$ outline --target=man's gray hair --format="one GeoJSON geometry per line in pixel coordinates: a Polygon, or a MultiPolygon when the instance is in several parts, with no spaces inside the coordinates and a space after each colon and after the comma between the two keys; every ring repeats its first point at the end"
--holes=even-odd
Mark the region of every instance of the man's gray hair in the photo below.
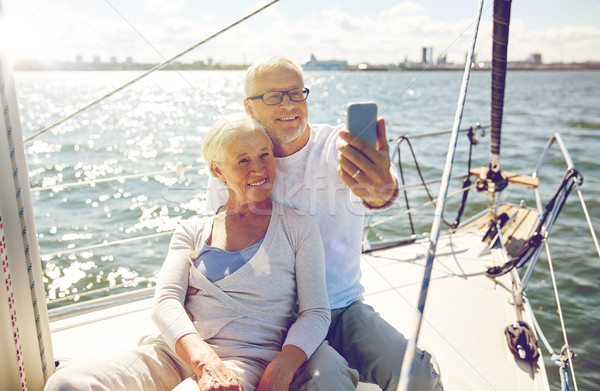
{"type": "Polygon", "coordinates": [[[276,56],[270,57],[255,63],[250,66],[245,73],[243,81],[245,97],[251,96],[257,93],[253,88],[255,80],[260,77],[263,73],[271,71],[272,69],[282,67],[287,68],[297,73],[303,84],[302,68],[294,62],[284,57],[276,56]]]}

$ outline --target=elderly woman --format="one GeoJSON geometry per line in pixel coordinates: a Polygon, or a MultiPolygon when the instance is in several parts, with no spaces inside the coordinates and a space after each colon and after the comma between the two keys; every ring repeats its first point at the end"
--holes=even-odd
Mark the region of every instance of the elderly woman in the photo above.
{"type": "MultiPolygon", "coordinates": [[[[172,238],[167,257],[159,274],[152,317],[162,334],[157,338],[148,338],[137,350],[127,352],[120,356],[88,363],[71,364],[55,373],[49,380],[46,390],[245,390],[287,390],[300,366],[315,352],[325,337],[330,319],[324,273],[324,254],[318,228],[312,217],[289,208],[268,199],[275,173],[272,143],[263,128],[246,115],[219,122],[210,130],[202,144],[202,151],[211,173],[225,184],[229,195],[227,203],[212,215],[195,217],[183,222],[172,238]]],[[[312,388],[297,378],[293,387],[308,389],[312,388]]]]}

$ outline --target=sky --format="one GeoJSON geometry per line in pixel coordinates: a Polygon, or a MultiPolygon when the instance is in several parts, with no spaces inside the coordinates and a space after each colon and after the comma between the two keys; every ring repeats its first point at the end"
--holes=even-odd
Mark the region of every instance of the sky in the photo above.
{"type": "MultiPolygon", "coordinates": [[[[303,64],[313,53],[320,60],[346,60],[350,63],[393,64],[409,61],[420,62],[423,47],[432,48],[433,59],[445,54],[448,62],[463,63],[472,39],[479,0],[422,0],[402,1],[380,0],[281,0],[262,12],[180,58],[181,62],[208,61],[223,63],[247,64],[270,55],[283,55],[303,64]]],[[[269,2],[262,0],[0,0],[4,20],[0,26],[0,45],[8,49],[13,60],[74,61],[78,55],[86,62],[92,62],[95,56],[107,63],[112,56],[120,63],[130,56],[134,62],[159,63],[198,43],[269,2]]],[[[512,0],[508,57],[511,62],[525,60],[533,53],[541,53],[543,63],[600,61],[600,0],[512,0]]],[[[488,0],[484,4],[476,51],[478,62],[491,59],[492,1],[488,0]]]]}

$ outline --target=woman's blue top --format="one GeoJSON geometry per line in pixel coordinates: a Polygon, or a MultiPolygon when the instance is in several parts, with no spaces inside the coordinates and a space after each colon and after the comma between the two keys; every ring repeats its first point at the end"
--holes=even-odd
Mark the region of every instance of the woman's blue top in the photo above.
{"type": "Polygon", "coordinates": [[[211,246],[205,243],[195,263],[196,268],[211,282],[217,281],[233,273],[244,265],[254,256],[264,239],[264,238],[253,245],[243,250],[231,252],[220,248],[211,246]]]}

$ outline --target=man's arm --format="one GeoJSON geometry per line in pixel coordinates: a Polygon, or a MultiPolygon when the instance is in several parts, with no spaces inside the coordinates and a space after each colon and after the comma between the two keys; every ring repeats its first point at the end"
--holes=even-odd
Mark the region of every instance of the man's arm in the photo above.
{"type": "Polygon", "coordinates": [[[387,207],[393,203],[398,195],[398,186],[397,181],[391,171],[391,163],[389,153],[389,146],[386,139],[385,122],[383,118],[379,118],[377,122],[377,149],[367,142],[345,130],[339,132],[338,151],[338,173],[343,181],[351,190],[355,194],[362,199],[363,203],[370,209],[378,209],[387,207]]]}

